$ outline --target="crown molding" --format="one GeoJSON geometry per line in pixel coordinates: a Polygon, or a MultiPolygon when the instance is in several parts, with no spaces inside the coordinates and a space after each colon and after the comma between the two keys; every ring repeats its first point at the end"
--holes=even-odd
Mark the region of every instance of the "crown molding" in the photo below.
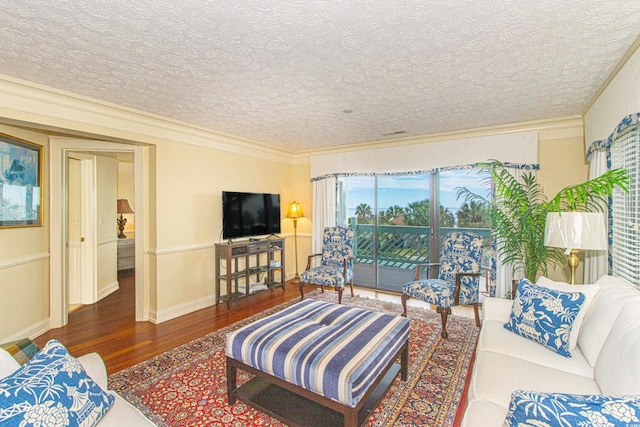
{"type": "Polygon", "coordinates": [[[569,138],[584,138],[584,129],[583,116],[577,115],[564,117],[485,127],[456,131],[394,139],[368,142],[346,146],[328,148],[297,153],[295,156],[309,156],[340,153],[390,147],[398,147],[421,144],[486,136],[535,131],[539,132],[539,140],[549,140],[569,138]]]}
{"type": "Polygon", "coordinates": [[[540,140],[583,137],[583,117],[578,115],[551,119],[477,128],[466,130],[367,142],[323,149],[295,152],[274,148],[261,143],[228,135],[172,119],[98,100],[7,76],[0,75],[0,95],[3,100],[0,110],[0,123],[33,128],[59,135],[96,139],[122,143],[157,144],[161,142],[183,143],[295,165],[308,164],[310,157],[314,155],[360,151],[375,148],[394,147],[491,135],[531,131],[539,131],[540,140]]]}
{"type": "Polygon", "coordinates": [[[0,120],[5,123],[20,126],[27,126],[56,134],[121,142],[150,144],[154,145],[163,142],[176,142],[216,149],[234,153],[284,162],[293,163],[293,152],[274,148],[257,142],[228,135],[172,119],[102,101],[7,76],[0,75],[0,95],[3,101],[0,107],[0,120]]]}

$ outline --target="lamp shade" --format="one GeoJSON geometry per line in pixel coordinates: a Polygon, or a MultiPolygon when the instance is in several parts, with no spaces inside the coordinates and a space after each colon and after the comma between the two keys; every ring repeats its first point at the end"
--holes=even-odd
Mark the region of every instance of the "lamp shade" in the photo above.
{"type": "Polygon", "coordinates": [[[131,208],[127,199],[118,199],[117,202],[117,213],[120,214],[127,214],[134,213],[134,212],[131,208]]]}
{"type": "Polygon", "coordinates": [[[295,201],[291,202],[293,203],[290,203],[286,217],[289,218],[294,219],[301,218],[305,216],[303,212],[299,203],[295,201]]]}
{"type": "Polygon", "coordinates": [[[545,229],[545,238],[544,242],[546,246],[570,249],[595,250],[607,250],[608,244],[606,230],[606,223],[604,214],[591,212],[553,212],[547,214],[545,229]]]}

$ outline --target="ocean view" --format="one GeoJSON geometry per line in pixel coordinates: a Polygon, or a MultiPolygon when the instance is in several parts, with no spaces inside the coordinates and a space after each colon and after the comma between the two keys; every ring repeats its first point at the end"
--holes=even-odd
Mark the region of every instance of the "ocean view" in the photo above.
{"type": "MultiPolygon", "coordinates": [[[[375,177],[369,176],[358,176],[348,177],[347,209],[348,217],[353,217],[357,206],[363,203],[369,205],[373,211],[384,211],[393,206],[406,207],[409,203],[430,198],[429,183],[429,175],[393,176],[382,176],[378,178],[377,207],[376,206],[375,177]]],[[[464,204],[464,200],[457,200],[457,187],[466,187],[475,193],[486,196],[488,190],[482,178],[476,171],[466,170],[449,170],[440,173],[440,204],[454,213],[464,204]]]]}

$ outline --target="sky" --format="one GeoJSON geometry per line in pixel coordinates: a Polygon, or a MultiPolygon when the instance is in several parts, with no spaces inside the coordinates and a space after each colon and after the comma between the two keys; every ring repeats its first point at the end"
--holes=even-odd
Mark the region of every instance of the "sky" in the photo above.
{"type": "MultiPolygon", "coordinates": [[[[429,198],[429,175],[408,175],[402,176],[378,176],[378,211],[385,210],[389,207],[395,205],[405,207],[411,202],[429,198]]],[[[449,170],[440,172],[440,203],[454,214],[465,201],[456,199],[457,187],[466,187],[476,194],[486,196],[487,190],[481,177],[474,170],[449,170]]],[[[354,216],[355,208],[361,203],[366,203],[373,208],[375,201],[373,188],[375,179],[373,176],[350,176],[348,180],[348,217],[354,216]]]]}

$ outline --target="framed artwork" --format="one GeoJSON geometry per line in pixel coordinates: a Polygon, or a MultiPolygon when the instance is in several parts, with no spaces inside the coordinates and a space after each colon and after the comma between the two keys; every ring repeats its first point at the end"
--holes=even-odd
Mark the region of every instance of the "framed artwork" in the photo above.
{"type": "Polygon", "coordinates": [[[42,204],[43,200],[42,181],[43,147],[32,143],[14,138],[0,133],[0,228],[36,226],[42,226],[42,204]]]}

